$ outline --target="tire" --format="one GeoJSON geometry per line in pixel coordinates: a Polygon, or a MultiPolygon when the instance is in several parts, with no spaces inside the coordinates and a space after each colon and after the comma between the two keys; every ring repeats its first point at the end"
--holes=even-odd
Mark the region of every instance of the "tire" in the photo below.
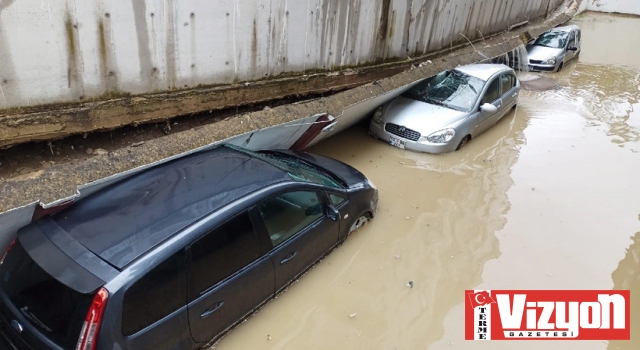
{"type": "Polygon", "coordinates": [[[349,231],[348,235],[349,235],[363,226],[369,221],[369,217],[368,216],[363,214],[359,218],[354,221],[349,231]]]}
{"type": "Polygon", "coordinates": [[[561,63],[558,68],[556,72],[560,72],[563,68],[563,63],[561,63]]]}
{"type": "Polygon", "coordinates": [[[460,143],[457,147],[456,150],[459,150],[471,140],[471,137],[468,135],[462,139],[460,143]]]}

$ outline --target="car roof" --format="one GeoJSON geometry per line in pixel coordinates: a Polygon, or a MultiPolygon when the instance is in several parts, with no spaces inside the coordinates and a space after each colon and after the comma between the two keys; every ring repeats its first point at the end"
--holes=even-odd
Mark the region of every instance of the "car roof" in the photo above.
{"type": "Polygon", "coordinates": [[[580,28],[576,25],[568,25],[566,26],[556,27],[549,30],[549,32],[554,31],[570,32],[572,30],[579,30],[580,28]]]}
{"type": "Polygon", "coordinates": [[[480,79],[486,81],[496,74],[502,72],[511,71],[511,68],[503,64],[484,64],[475,64],[460,66],[455,69],[459,71],[469,75],[480,79]]]}
{"type": "Polygon", "coordinates": [[[120,270],[135,259],[192,223],[217,209],[259,189],[277,183],[292,180],[287,173],[271,164],[229,147],[220,146],[213,149],[199,152],[158,165],[116,183],[93,194],[53,216],[58,225],[89,250],[120,270]]]}

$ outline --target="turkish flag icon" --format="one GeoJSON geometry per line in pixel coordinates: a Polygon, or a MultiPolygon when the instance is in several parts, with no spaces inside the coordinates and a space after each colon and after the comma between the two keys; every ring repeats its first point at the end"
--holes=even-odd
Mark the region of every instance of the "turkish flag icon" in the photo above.
{"type": "Polygon", "coordinates": [[[470,292],[466,294],[469,298],[473,309],[474,308],[497,302],[491,297],[487,291],[481,291],[479,292],[470,292]]]}

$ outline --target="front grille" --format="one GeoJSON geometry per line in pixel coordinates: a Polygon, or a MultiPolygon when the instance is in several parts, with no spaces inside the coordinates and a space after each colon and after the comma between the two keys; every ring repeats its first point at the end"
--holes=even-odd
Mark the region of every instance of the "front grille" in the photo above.
{"type": "Polygon", "coordinates": [[[550,71],[550,72],[555,70],[555,67],[553,66],[549,67],[541,66],[536,66],[534,67],[530,67],[530,70],[535,71],[550,71]]]}
{"type": "Polygon", "coordinates": [[[543,61],[539,60],[529,60],[530,64],[542,64],[543,61]]]}
{"type": "Polygon", "coordinates": [[[418,132],[408,128],[391,123],[387,123],[385,126],[385,131],[395,135],[412,141],[416,141],[420,138],[421,134],[418,132]]]}
{"type": "Polygon", "coordinates": [[[26,345],[22,339],[20,339],[2,317],[0,317],[0,334],[9,344],[12,348],[16,350],[33,350],[28,346],[26,345]]]}

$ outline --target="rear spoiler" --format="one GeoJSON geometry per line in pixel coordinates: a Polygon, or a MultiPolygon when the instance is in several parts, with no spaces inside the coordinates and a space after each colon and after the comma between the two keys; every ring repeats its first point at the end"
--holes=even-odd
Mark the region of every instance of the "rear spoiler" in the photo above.
{"type": "Polygon", "coordinates": [[[45,271],[57,280],[77,292],[85,294],[94,292],[108,281],[117,276],[118,271],[82,245],[61,228],[51,219],[47,218],[30,224],[18,231],[17,238],[31,258],[45,271]]]}

